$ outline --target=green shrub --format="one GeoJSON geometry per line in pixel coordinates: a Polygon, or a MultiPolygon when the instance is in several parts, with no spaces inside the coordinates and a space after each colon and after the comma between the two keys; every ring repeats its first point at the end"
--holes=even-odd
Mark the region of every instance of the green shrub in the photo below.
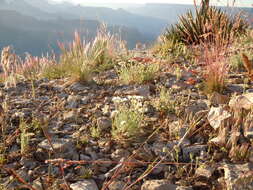
{"type": "Polygon", "coordinates": [[[154,79],[156,75],[159,70],[159,65],[157,64],[147,64],[147,65],[139,63],[126,63],[122,65],[117,69],[120,81],[125,84],[142,84],[142,83],[150,81],[154,79]]]}
{"type": "Polygon", "coordinates": [[[234,47],[239,49],[240,48],[251,48],[253,43],[253,29],[248,29],[244,35],[242,35],[238,36],[238,37],[234,44],[233,45],[234,47]]]}
{"type": "Polygon", "coordinates": [[[253,52],[252,48],[253,40],[253,30],[247,30],[247,33],[244,35],[238,37],[231,47],[232,51],[232,54],[229,59],[229,62],[233,70],[238,71],[244,69],[242,58],[241,54],[243,53],[247,55],[252,61],[253,57],[253,52]]]}
{"type": "Polygon", "coordinates": [[[163,86],[160,90],[160,94],[158,99],[154,102],[156,104],[154,105],[160,112],[165,113],[169,113],[173,114],[180,115],[180,107],[184,104],[184,100],[180,97],[177,97],[173,96],[172,90],[168,90],[164,87],[163,86]]]}
{"type": "Polygon", "coordinates": [[[170,62],[174,62],[181,58],[182,59],[185,61],[193,62],[193,54],[185,44],[181,42],[178,42],[174,40],[168,40],[168,39],[161,36],[161,38],[159,42],[154,46],[153,50],[155,54],[159,54],[162,58],[167,58],[165,59],[172,61],[170,62]]]}
{"type": "Polygon", "coordinates": [[[242,51],[237,53],[233,55],[231,55],[230,59],[229,57],[229,61],[231,68],[235,71],[240,71],[244,69],[245,69],[244,66],[241,54],[242,53],[246,54],[249,58],[251,61],[253,58],[253,51],[248,50],[246,51],[242,51]]]}
{"type": "Polygon", "coordinates": [[[143,113],[142,113],[137,110],[132,106],[129,108],[126,106],[120,106],[120,107],[118,111],[113,120],[112,131],[112,137],[116,140],[136,140],[137,137],[140,136],[141,130],[141,126],[143,122],[144,117],[143,113]]]}
{"type": "Polygon", "coordinates": [[[242,60],[241,55],[236,54],[231,56],[229,61],[232,69],[237,71],[242,69],[244,68],[242,60]]]}

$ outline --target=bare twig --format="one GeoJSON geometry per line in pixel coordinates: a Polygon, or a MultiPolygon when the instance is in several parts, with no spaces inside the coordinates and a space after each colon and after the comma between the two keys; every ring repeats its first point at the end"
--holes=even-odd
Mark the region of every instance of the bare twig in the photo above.
{"type": "Polygon", "coordinates": [[[28,183],[13,170],[14,169],[7,168],[3,166],[2,165],[2,169],[3,169],[8,173],[18,180],[19,182],[23,184],[28,188],[32,190],[37,190],[28,183]]]}

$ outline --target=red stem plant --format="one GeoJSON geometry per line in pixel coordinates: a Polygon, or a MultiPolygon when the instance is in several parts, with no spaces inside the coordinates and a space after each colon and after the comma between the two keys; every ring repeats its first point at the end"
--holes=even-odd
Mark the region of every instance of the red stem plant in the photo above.
{"type": "Polygon", "coordinates": [[[206,93],[211,93],[214,91],[221,93],[222,93],[226,84],[226,80],[228,76],[229,66],[225,57],[225,51],[223,48],[215,47],[209,47],[205,46],[204,49],[203,56],[204,68],[203,75],[205,82],[204,81],[205,87],[204,85],[206,93]]]}

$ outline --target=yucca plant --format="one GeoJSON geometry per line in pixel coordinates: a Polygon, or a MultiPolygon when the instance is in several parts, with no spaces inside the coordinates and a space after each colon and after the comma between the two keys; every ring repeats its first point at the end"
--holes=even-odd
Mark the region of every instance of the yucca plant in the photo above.
{"type": "Polygon", "coordinates": [[[179,22],[170,28],[167,28],[164,34],[164,37],[169,40],[174,40],[188,44],[186,45],[193,44],[199,44],[203,42],[219,42],[226,43],[230,41],[233,37],[246,32],[248,25],[241,17],[242,16],[238,15],[231,17],[224,12],[220,9],[215,7],[210,7],[208,2],[202,4],[200,8],[195,7],[195,13],[189,11],[184,15],[180,16],[179,22]]]}

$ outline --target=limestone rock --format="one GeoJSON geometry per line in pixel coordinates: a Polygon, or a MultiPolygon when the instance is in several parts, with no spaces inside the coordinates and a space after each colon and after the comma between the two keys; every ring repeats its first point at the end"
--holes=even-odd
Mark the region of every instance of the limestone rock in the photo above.
{"type": "MultiPolygon", "coordinates": [[[[66,158],[70,159],[74,159],[74,160],[78,159],[78,156],[76,152],[75,147],[71,141],[70,139],[63,139],[55,138],[51,140],[51,141],[53,148],[52,150],[52,148],[50,144],[47,139],[39,143],[38,147],[43,150],[45,154],[48,154],[48,152],[53,152],[53,149],[56,153],[55,157],[66,158]]],[[[40,153],[43,154],[43,152],[40,153]]]]}
{"type": "Polygon", "coordinates": [[[165,180],[149,180],[147,181],[142,185],[141,190],[176,190],[178,186],[170,183],[169,181],[165,180]]]}
{"type": "Polygon", "coordinates": [[[236,190],[249,190],[253,189],[253,176],[252,178],[253,170],[253,165],[252,163],[249,163],[245,164],[224,164],[223,168],[225,173],[224,174],[225,182],[226,180],[227,189],[236,190]]]}
{"type": "Polygon", "coordinates": [[[78,104],[79,105],[81,101],[81,97],[79,96],[75,96],[72,95],[68,96],[66,108],[73,109],[74,108],[78,108],[78,104]]]}
{"type": "Polygon", "coordinates": [[[81,181],[71,184],[70,187],[72,190],[98,190],[97,184],[96,184],[94,180],[84,180],[82,181],[81,181]]]}
{"type": "Polygon", "coordinates": [[[194,157],[198,156],[202,153],[200,152],[206,152],[208,147],[207,145],[191,145],[193,146],[184,147],[183,150],[183,157],[184,161],[189,161],[191,157],[191,155],[194,157]]]}
{"type": "Polygon", "coordinates": [[[210,124],[214,129],[218,129],[221,125],[224,120],[229,118],[230,116],[231,118],[231,114],[221,106],[219,107],[212,107],[208,114],[208,117],[207,118],[210,124]]]}
{"type": "Polygon", "coordinates": [[[120,190],[124,189],[125,183],[121,181],[115,181],[111,183],[108,188],[110,189],[108,190],[120,190]]]}
{"type": "Polygon", "coordinates": [[[246,94],[245,94],[238,96],[235,97],[230,100],[229,105],[232,109],[237,110],[245,109],[246,110],[250,110],[253,106],[253,93],[248,93],[246,94]]]}
{"type": "Polygon", "coordinates": [[[211,167],[206,167],[202,168],[204,167],[201,167],[197,168],[197,169],[195,173],[196,176],[200,176],[204,177],[209,178],[211,177],[215,169],[211,167]]]}
{"type": "Polygon", "coordinates": [[[210,101],[213,105],[226,104],[229,102],[229,97],[225,95],[219,94],[218,92],[214,92],[210,97],[210,99],[209,97],[210,101]]]}
{"type": "Polygon", "coordinates": [[[110,129],[110,128],[112,124],[111,120],[105,117],[101,117],[97,119],[97,127],[102,130],[106,130],[110,129]]]}
{"type": "Polygon", "coordinates": [[[77,113],[74,111],[70,111],[68,112],[64,112],[63,115],[63,120],[67,122],[75,122],[77,119],[77,113]]]}

